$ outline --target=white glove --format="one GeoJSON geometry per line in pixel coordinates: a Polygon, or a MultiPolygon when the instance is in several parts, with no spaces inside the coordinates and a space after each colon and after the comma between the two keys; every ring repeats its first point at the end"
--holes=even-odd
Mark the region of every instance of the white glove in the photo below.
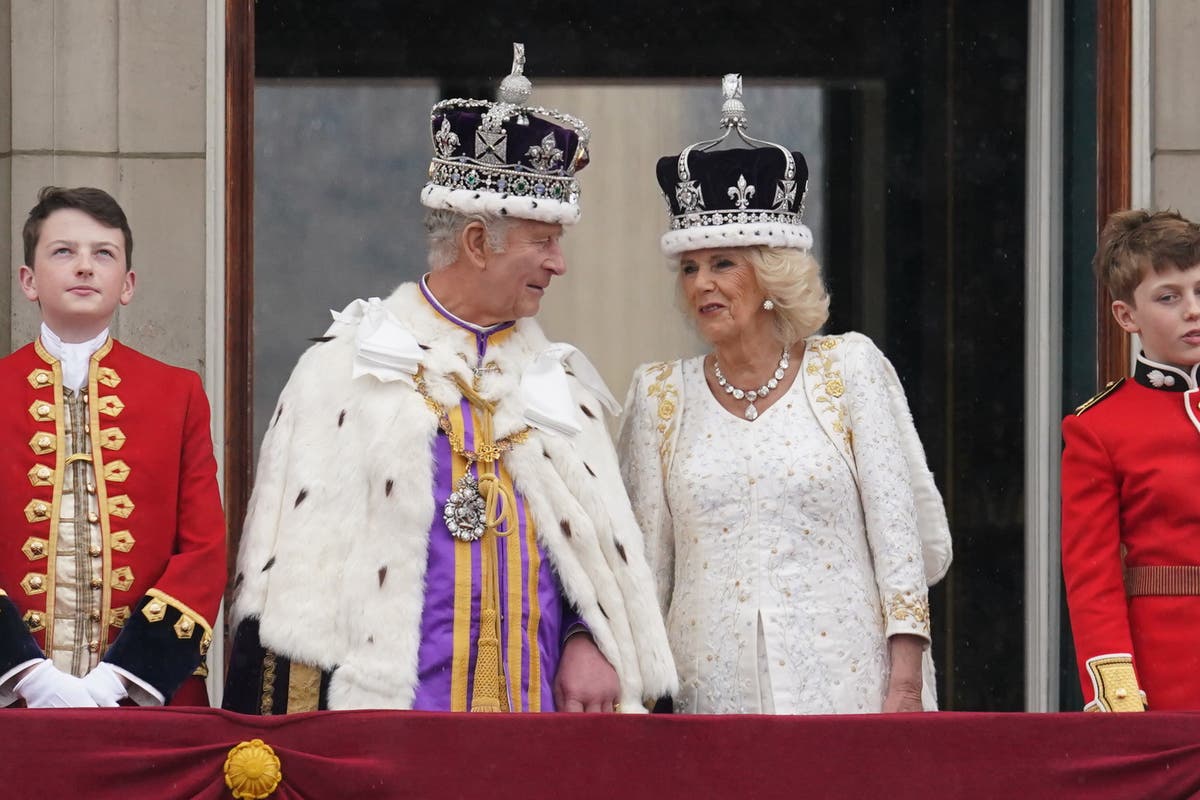
{"type": "Polygon", "coordinates": [[[81,679],[59,671],[50,659],[45,659],[30,669],[16,684],[13,689],[14,693],[25,701],[28,708],[51,708],[97,707],[97,703],[85,687],[81,679]]]}
{"type": "Polygon", "coordinates": [[[98,707],[115,707],[119,705],[119,701],[127,697],[128,693],[124,682],[110,663],[106,662],[101,662],[82,679],[82,683],[98,707]]]}

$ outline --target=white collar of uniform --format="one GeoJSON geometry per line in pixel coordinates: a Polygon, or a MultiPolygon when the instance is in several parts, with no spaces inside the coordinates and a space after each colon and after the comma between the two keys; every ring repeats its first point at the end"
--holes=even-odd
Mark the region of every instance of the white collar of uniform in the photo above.
{"type": "Polygon", "coordinates": [[[74,343],[65,342],[42,321],[40,335],[42,344],[48,353],[59,361],[62,366],[63,380],[64,387],[77,392],[87,383],[90,359],[109,338],[109,329],[105,328],[102,332],[92,339],[84,342],[74,343]]]}

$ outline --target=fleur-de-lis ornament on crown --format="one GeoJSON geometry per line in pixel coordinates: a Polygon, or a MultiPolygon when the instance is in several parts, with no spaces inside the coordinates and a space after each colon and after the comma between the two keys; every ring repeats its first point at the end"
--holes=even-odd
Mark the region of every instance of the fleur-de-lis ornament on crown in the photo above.
{"type": "Polygon", "coordinates": [[[555,168],[563,159],[563,151],[556,146],[555,138],[552,133],[548,133],[542,140],[540,145],[529,147],[527,155],[535,169],[542,171],[549,171],[555,168]]]}
{"type": "Polygon", "coordinates": [[[438,154],[445,158],[451,157],[460,144],[460,139],[451,129],[450,123],[448,119],[443,117],[441,125],[438,132],[434,136],[435,144],[437,148],[438,154]]]}
{"type": "Polygon", "coordinates": [[[736,186],[728,187],[727,193],[729,198],[734,200],[737,208],[743,210],[748,207],[750,198],[754,196],[756,189],[754,185],[748,184],[744,175],[739,175],[736,186]]]}

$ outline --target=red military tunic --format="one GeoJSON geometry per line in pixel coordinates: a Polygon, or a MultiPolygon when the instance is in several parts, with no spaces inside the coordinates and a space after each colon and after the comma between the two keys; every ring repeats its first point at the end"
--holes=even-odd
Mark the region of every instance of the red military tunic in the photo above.
{"type": "Polygon", "coordinates": [[[1200,709],[1200,582],[1194,582],[1200,572],[1200,392],[1197,388],[1198,364],[1188,372],[1139,357],[1134,377],[1111,388],[1063,421],[1062,502],[1062,562],[1079,669],[1087,710],[1141,710],[1139,690],[1144,691],[1149,709],[1200,709]],[[1149,574],[1171,577],[1147,588],[1135,579],[1149,574]],[[1171,567],[1167,570],[1135,569],[1147,567],[1171,567]]]}
{"type": "Polygon", "coordinates": [[[61,365],[36,341],[0,361],[0,410],[7,422],[0,429],[0,603],[0,673],[46,651],[55,623],[57,545],[65,472],[77,458],[91,461],[96,479],[87,486],[98,510],[88,520],[100,527],[101,545],[78,557],[99,595],[99,607],[91,613],[90,650],[147,682],[175,704],[208,705],[203,679],[193,675],[212,641],[212,627],[225,586],[225,527],[216,478],[208,403],[196,373],[158,362],[110,338],[90,359],[85,424],[91,453],[66,456],[64,394],[61,365]]]}

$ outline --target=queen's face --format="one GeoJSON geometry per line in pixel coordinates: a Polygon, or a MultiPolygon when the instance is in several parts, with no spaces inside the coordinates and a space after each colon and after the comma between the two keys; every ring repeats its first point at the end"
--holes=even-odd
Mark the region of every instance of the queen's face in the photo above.
{"type": "Polygon", "coordinates": [[[712,345],[735,338],[745,336],[762,322],[761,310],[765,295],[756,278],[755,270],[746,257],[744,247],[687,251],[680,256],[679,278],[683,296],[689,315],[695,320],[700,334],[712,345]]]}

